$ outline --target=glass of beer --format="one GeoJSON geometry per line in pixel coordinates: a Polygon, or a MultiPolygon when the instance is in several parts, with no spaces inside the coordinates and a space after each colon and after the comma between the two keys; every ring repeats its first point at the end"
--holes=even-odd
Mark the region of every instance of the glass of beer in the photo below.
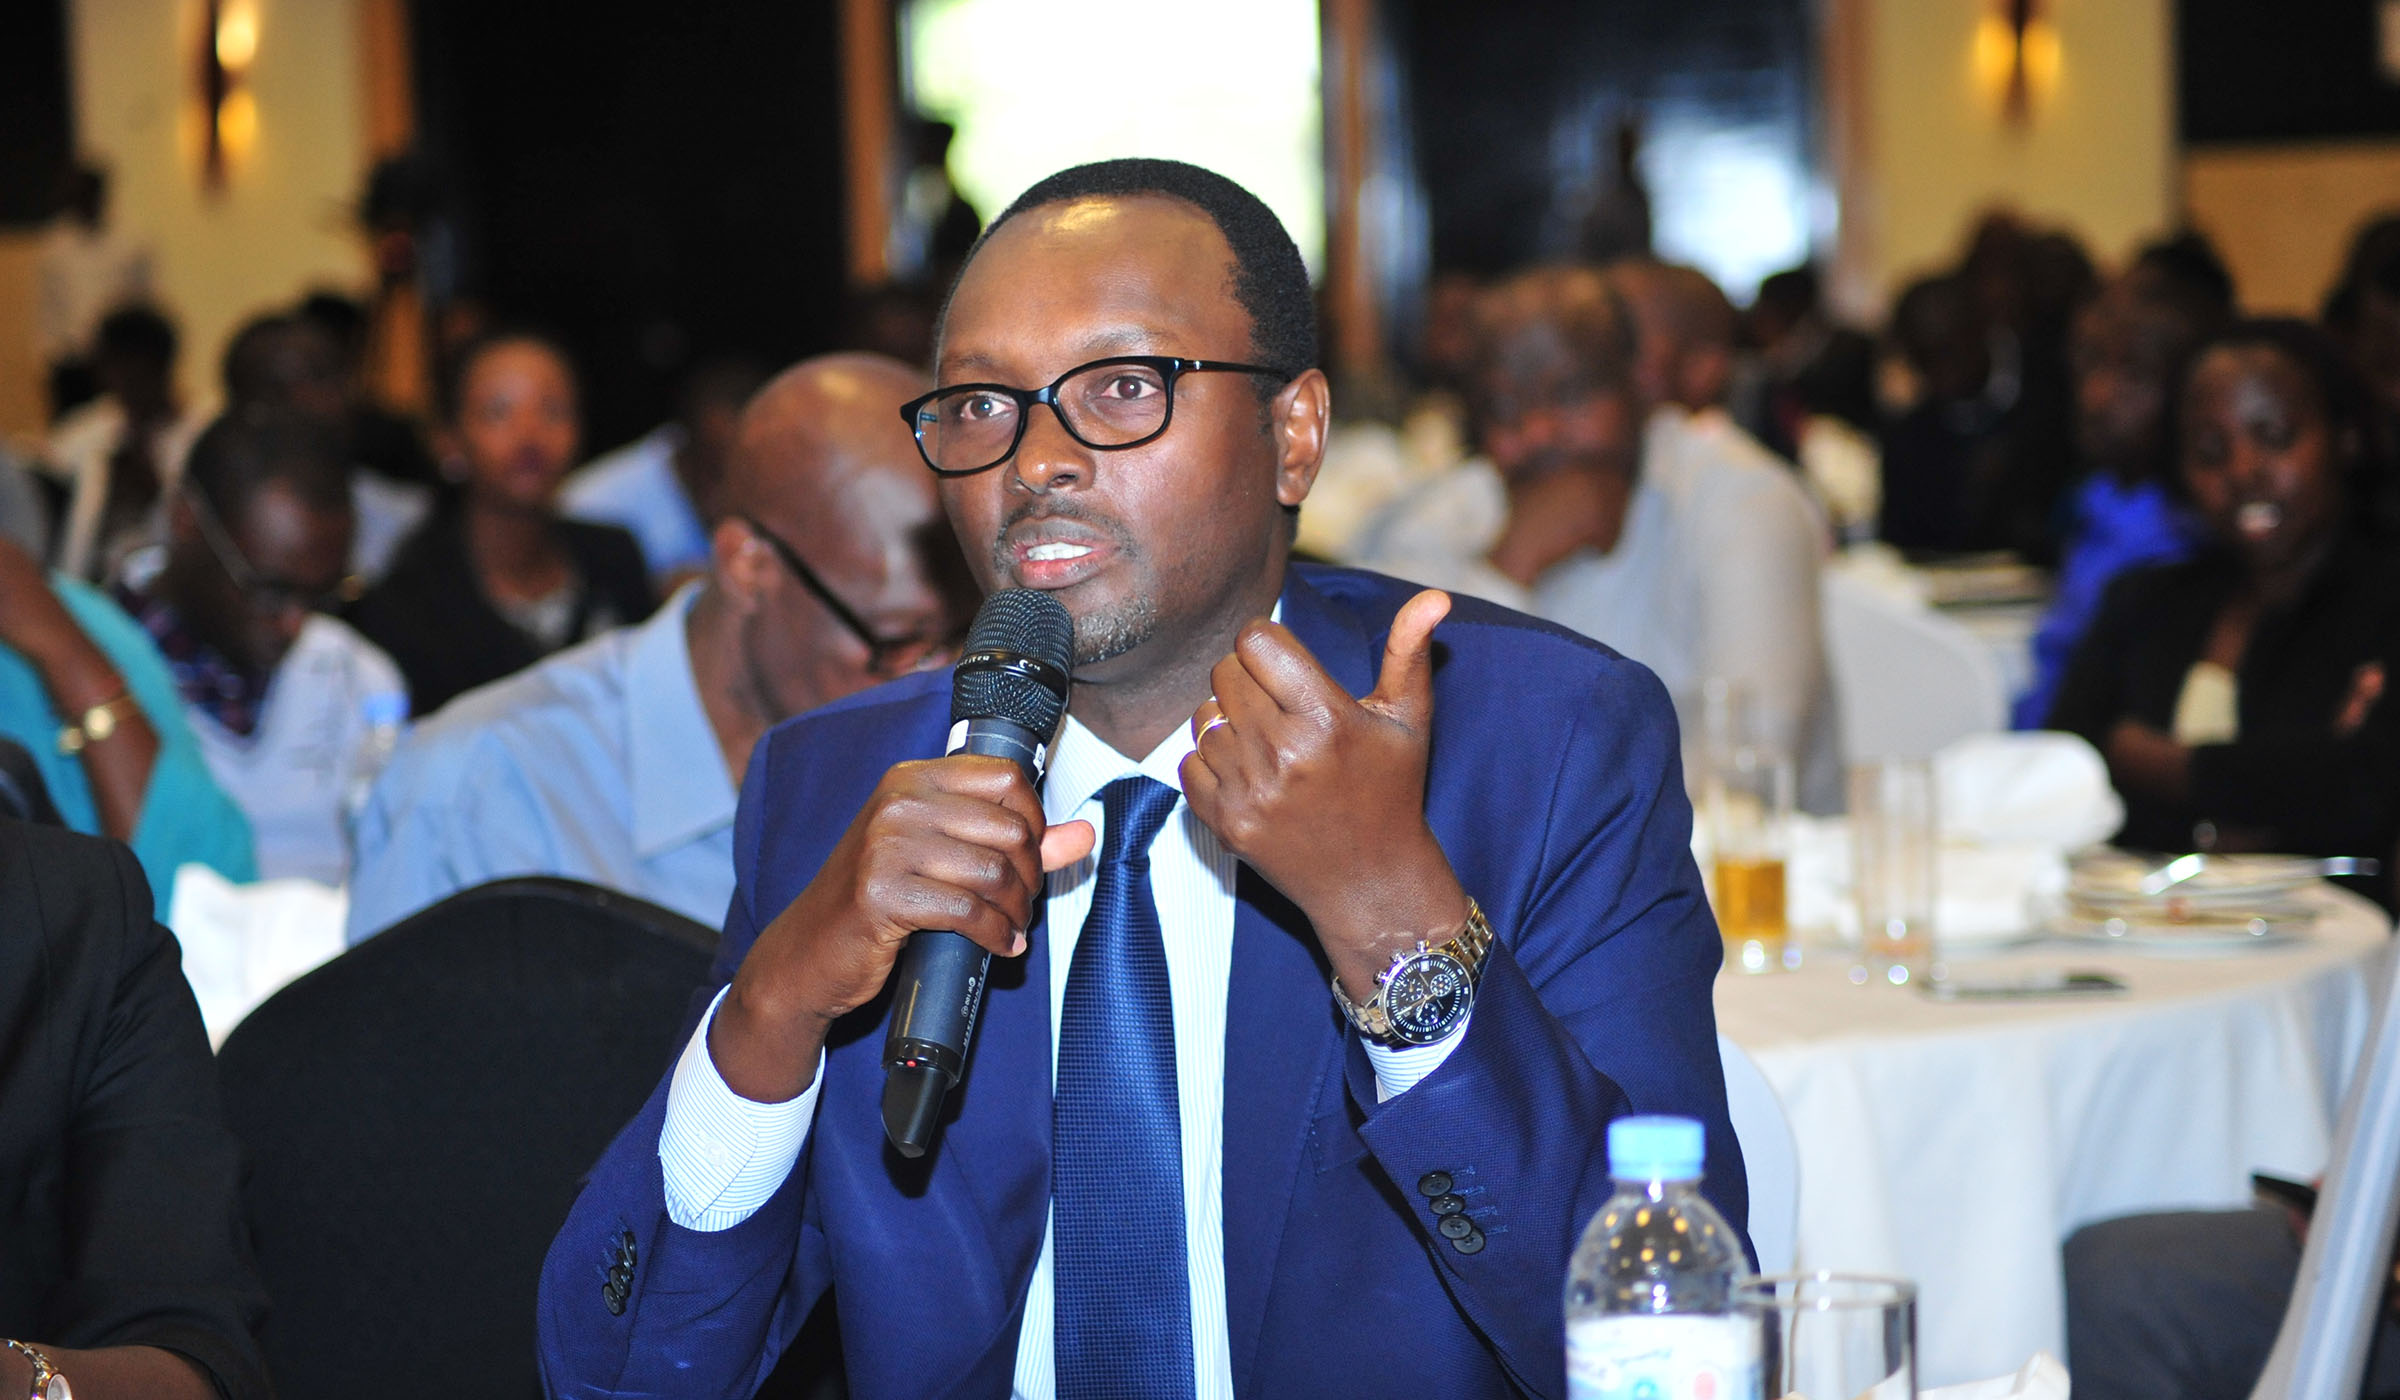
{"type": "Polygon", "coordinates": [[[1791,965],[1786,906],[1786,870],[1794,792],[1793,765],[1787,756],[1760,747],[1744,746],[1724,751],[1711,762],[1704,785],[1703,816],[1708,825],[1712,895],[1728,964],[1745,973],[1768,973],[1791,965]]]}

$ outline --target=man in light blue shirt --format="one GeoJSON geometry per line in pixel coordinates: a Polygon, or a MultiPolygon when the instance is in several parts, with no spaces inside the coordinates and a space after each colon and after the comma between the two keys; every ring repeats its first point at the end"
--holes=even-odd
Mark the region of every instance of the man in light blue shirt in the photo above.
{"type": "Polygon", "coordinates": [[[711,522],[719,504],[715,501],[744,406],[764,377],[745,360],[705,361],[687,377],[680,393],[676,419],[592,461],[569,477],[561,491],[561,508],[569,517],[622,527],[635,535],[653,579],[661,592],[710,568],[711,522]]]}
{"type": "Polygon", "coordinates": [[[721,920],[733,889],[732,835],[737,783],[756,741],[774,722],[909,671],[947,663],[971,605],[930,478],[893,406],[924,390],[922,375],[893,360],[853,353],[808,360],[766,385],[740,418],[705,579],[687,585],[645,625],[598,638],[517,675],[462,696],[416,728],[377,783],[358,827],[348,933],[353,944],[458,890],[490,880],[532,874],[565,876],[621,890],[713,926],[721,920]]]}

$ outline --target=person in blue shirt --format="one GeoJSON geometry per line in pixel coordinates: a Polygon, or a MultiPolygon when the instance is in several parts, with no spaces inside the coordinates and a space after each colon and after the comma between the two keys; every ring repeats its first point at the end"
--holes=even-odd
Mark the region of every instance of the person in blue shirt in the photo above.
{"type": "Polygon", "coordinates": [[[2073,524],[2059,572],[2059,587],[2033,638],[2034,677],[2012,704],[2013,728],[2044,728],[2069,662],[2093,621],[2110,583],[2133,567],[2179,561],[2191,555],[2205,537],[2203,524],[2166,484],[2172,454],[2167,409],[2183,365],[2197,345],[2225,321],[2225,308],[2213,298],[2154,267],[2138,266],[2108,287],[2078,318],[2073,348],[2077,446],[2089,469],[2072,496],[2073,524]]]}
{"type": "Polygon", "coordinates": [[[580,468],[569,476],[560,494],[561,511],[571,518],[623,528],[636,537],[655,586],[663,594],[708,570],[719,495],[742,409],[766,376],[747,360],[727,358],[703,361],[684,379],[674,420],[580,468]]]}
{"type": "Polygon", "coordinates": [[[176,872],[185,863],[200,863],[237,882],[257,879],[251,831],[240,811],[218,787],[182,714],[175,684],[163,660],[141,628],[97,590],[60,574],[46,577],[31,556],[12,542],[0,538],[0,734],[15,740],[32,756],[59,812],[71,828],[128,842],[143,868],[162,914],[169,905],[176,872]]]}
{"type": "Polygon", "coordinates": [[[465,694],[413,731],[378,780],[357,825],[348,932],[353,944],[460,889],[512,875],[555,874],[618,889],[710,925],[720,922],[732,894],[736,786],[758,738],[775,722],[898,675],[949,662],[973,597],[910,433],[891,408],[927,388],[920,373],[884,357],[850,354],[806,361],[765,386],[743,415],[721,495],[726,511],[713,533],[710,573],[673,596],[648,623],[591,641],[507,679],[465,694]]]}

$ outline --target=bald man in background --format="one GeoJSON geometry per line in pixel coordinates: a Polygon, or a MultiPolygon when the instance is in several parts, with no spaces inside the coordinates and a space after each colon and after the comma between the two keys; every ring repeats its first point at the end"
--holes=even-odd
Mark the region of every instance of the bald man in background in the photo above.
{"type": "Polygon", "coordinates": [[[948,664],[973,605],[972,587],[897,405],[930,388],[921,373],[884,357],[844,353],[806,361],[767,383],[744,408],[711,534],[710,568],[639,627],[609,634],[453,701],[412,733],[376,785],[359,823],[348,932],[353,944],[462,888],[513,875],[554,874],[615,888],[714,926],[733,891],[732,830],[739,782],[754,744],[775,722],[910,671],[948,664]]]}

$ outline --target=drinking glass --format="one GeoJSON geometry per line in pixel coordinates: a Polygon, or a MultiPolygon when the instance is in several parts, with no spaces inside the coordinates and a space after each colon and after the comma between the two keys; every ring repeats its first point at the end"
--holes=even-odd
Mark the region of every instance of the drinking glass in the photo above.
{"type": "Polygon", "coordinates": [[[1862,761],[1850,766],[1848,790],[1852,854],[1852,883],[1860,918],[1859,957],[1850,974],[1854,983],[1881,980],[1900,985],[1925,976],[1932,960],[1938,860],[1938,814],[1933,766],[1927,759],[1886,759],[1862,761]]]}
{"type": "Polygon", "coordinates": [[[1762,973],[1786,968],[1791,953],[1786,912],[1787,863],[1793,802],[1793,766],[1788,757],[1761,747],[1737,747],[1718,756],[1708,766],[1703,802],[1712,868],[1711,891],[1728,963],[1746,973],[1762,973]]]}
{"type": "Polygon", "coordinates": [[[1813,1400],[1916,1400],[1916,1287],[1900,1279],[1819,1272],[1758,1277],[1738,1284],[1734,1306],[1758,1319],[1762,1334],[1763,1392],[1766,1397],[1806,1396],[1813,1400]]]}

